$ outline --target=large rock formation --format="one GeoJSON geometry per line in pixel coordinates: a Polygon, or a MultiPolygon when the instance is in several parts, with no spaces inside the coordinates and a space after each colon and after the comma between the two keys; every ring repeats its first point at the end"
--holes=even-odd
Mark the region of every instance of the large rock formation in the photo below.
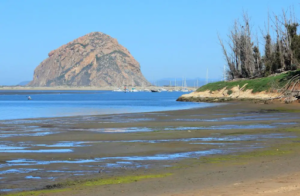
{"type": "Polygon", "coordinates": [[[144,77],[141,72],[139,63],[137,62],[126,48],[118,44],[117,40],[103,33],[97,32],[93,32],[77,39],[52,51],[47,55],[50,56],[46,59],[35,69],[33,81],[28,86],[62,86],[66,85],[71,86],[98,86],[102,87],[113,86],[132,85],[137,86],[146,85],[144,86],[151,85],[144,77]]]}

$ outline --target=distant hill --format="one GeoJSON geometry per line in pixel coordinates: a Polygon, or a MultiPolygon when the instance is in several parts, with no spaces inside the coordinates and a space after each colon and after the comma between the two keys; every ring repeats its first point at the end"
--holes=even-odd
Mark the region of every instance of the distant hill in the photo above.
{"type": "Polygon", "coordinates": [[[48,55],[49,57],[42,62],[34,71],[34,78],[29,84],[29,86],[92,86],[104,87],[129,85],[140,86],[144,85],[146,86],[150,85],[141,72],[140,65],[134,58],[126,48],[119,44],[117,40],[101,32],[93,32],[72,41],[52,51],[48,55]]]}
{"type": "Polygon", "coordinates": [[[25,86],[31,82],[32,81],[25,81],[21,82],[18,84],[16,85],[21,86],[25,86]]]}

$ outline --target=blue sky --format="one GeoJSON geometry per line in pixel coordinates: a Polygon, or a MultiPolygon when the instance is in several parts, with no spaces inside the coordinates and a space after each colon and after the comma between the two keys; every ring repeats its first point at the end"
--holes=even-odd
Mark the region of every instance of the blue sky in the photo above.
{"type": "Polygon", "coordinates": [[[99,31],[107,34],[117,39],[119,43],[126,47],[140,64],[143,73],[147,79],[152,81],[162,78],[186,77],[191,78],[205,78],[207,68],[211,78],[221,78],[223,66],[225,62],[217,38],[217,32],[224,39],[235,18],[240,18],[244,10],[250,15],[254,31],[258,30],[259,38],[263,39],[257,26],[262,26],[267,19],[268,10],[275,13],[280,13],[283,8],[295,7],[295,12],[299,14],[300,6],[299,1],[293,0],[253,0],[249,1],[233,0],[112,0],[28,0],[24,1],[12,0],[0,0],[0,85],[13,85],[22,81],[31,80],[36,66],[45,59],[50,51],[79,37],[94,31],[99,31]]]}

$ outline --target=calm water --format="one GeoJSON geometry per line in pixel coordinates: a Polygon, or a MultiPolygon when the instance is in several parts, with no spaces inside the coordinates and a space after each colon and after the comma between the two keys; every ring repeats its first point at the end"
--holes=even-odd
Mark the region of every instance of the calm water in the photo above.
{"type": "Polygon", "coordinates": [[[129,93],[105,91],[68,91],[70,92],[62,91],[35,91],[35,93],[26,92],[25,94],[21,91],[14,91],[16,94],[0,95],[0,120],[15,119],[51,117],[85,115],[108,114],[120,113],[141,112],[164,111],[169,110],[188,109],[198,107],[207,107],[212,106],[212,104],[206,103],[198,103],[176,102],[176,99],[184,93],[178,92],[169,92],[153,93],[145,92],[129,93]],[[27,96],[31,96],[32,100],[27,100],[27,96]],[[36,94],[38,92],[41,94],[36,94]]]}

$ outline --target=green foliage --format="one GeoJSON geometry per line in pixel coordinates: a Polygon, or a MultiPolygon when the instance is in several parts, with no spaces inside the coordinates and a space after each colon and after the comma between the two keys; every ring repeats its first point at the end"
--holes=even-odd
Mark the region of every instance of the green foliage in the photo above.
{"type": "Polygon", "coordinates": [[[265,67],[265,76],[266,76],[270,75],[271,71],[272,61],[272,57],[271,46],[272,48],[271,41],[271,37],[268,33],[265,37],[265,42],[266,40],[265,47],[265,55],[263,59],[265,67]]]}
{"type": "Polygon", "coordinates": [[[280,59],[280,54],[281,56],[280,51],[279,45],[277,42],[276,47],[276,49],[274,53],[273,54],[272,62],[271,67],[271,73],[275,73],[277,69],[280,69],[282,67],[280,59]]]}
{"type": "Polygon", "coordinates": [[[252,92],[271,91],[272,89],[272,85],[275,84],[279,87],[283,87],[288,81],[289,79],[298,74],[300,74],[300,70],[296,70],[298,71],[292,71],[282,74],[275,76],[266,77],[262,78],[252,79],[235,81],[231,81],[223,82],[225,81],[220,82],[210,83],[201,87],[196,91],[200,92],[207,91],[207,90],[212,91],[220,90],[226,87],[229,90],[236,86],[242,87],[242,86],[246,85],[245,89],[243,90],[251,89],[254,91],[252,92]]]}
{"type": "Polygon", "coordinates": [[[263,67],[261,59],[261,55],[259,49],[259,47],[258,46],[254,46],[253,49],[253,53],[254,61],[255,69],[256,71],[254,72],[261,74],[262,69],[263,67]]]}
{"type": "Polygon", "coordinates": [[[295,57],[298,61],[299,63],[300,61],[300,35],[298,35],[294,37],[292,43],[293,45],[292,46],[294,49],[294,53],[295,57]]]}

